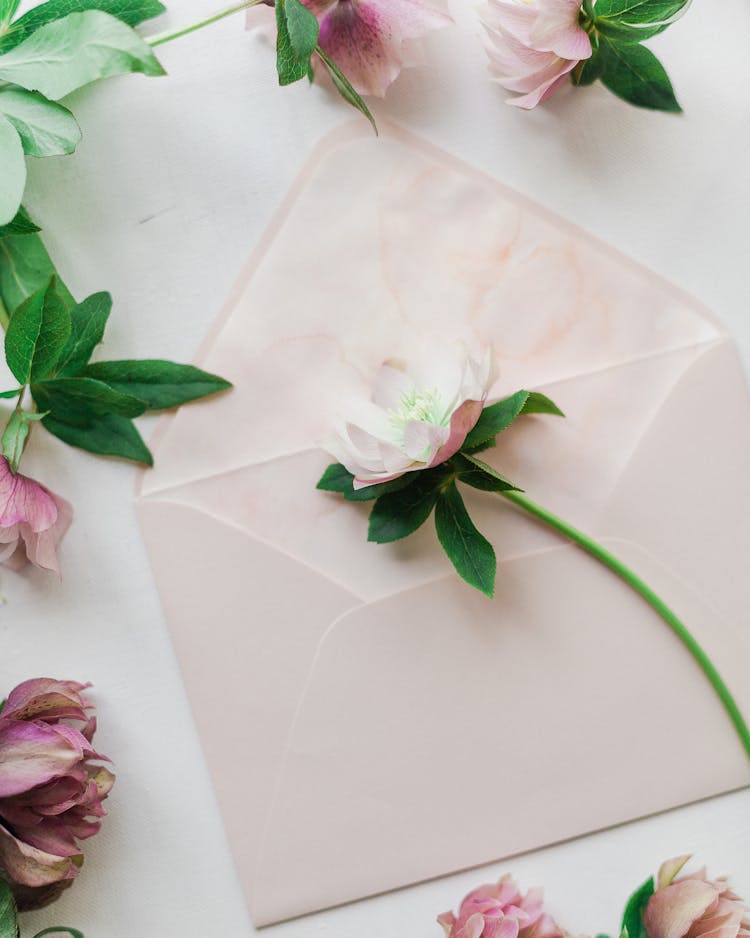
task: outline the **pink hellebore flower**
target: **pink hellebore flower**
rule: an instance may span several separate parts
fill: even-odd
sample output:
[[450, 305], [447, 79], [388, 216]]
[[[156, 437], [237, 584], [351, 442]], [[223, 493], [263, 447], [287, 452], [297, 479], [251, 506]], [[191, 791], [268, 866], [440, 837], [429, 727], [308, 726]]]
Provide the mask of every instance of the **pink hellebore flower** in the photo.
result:
[[707, 878], [705, 869], [677, 878], [678, 874], [689, 859], [689, 854], [666, 862], [660, 868], [656, 891], [649, 901], [644, 913], [644, 924], [650, 938], [738, 938], [750, 938], [750, 910], [740, 898], [729, 889], [724, 879], [712, 880]]
[[20, 474], [13, 474], [5, 457], [0, 456], [0, 561], [18, 570], [28, 562], [60, 574], [56, 556], [56, 548], [72, 522], [72, 509], [68, 502], [53, 493], [36, 481]]
[[439, 916], [438, 921], [443, 927], [446, 938], [564, 938], [564, 934], [551, 917], [543, 912], [543, 895], [541, 890], [533, 889], [523, 896], [511, 877], [505, 875], [496, 885], [485, 885], [468, 894], [461, 904], [458, 919], [451, 911]]
[[545, 100], [559, 88], [576, 65], [593, 54], [589, 36], [579, 23], [581, 0], [489, 0], [482, 19], [488, 35], [488, 51], [491, 73], [504, 88], [516, 94], [508, 103], [529, 110]]
[[[21, 908], [36, 908], [52, 900], [76, 875], [84, 860], [77, 842], [98, 832], [104, 811], [102, 805], [114, 782], [114, 774], [92, 761], [106, 758], [97, 754], [91, 744], [97, 722], [85, 712], [93, 706], [82, 694], [88, 685], [41, 678], [22, 683], [12, 691], [0, 713], [0, 876], [10, 883]], [[80, 729], [70, 723], [81, 723]]]
[[472, 359], [463, 344], [433, 345], [429, 342], [422, 346], [418, 356], [412, 362], [387, 361], [380, 369], [376, 379], [372, 400], [354, 400], [349, 402], [336, 436], [322, 445], [354, 476], [354, 489], [392, 480], [408, 472], [434, 467], [446, 461], [459, 451], [467, 435], [477, 422], [494, 379], [494, 357], [488, 349], [481, 360]]
[[318, 18], [320, 24], [319, 45], [341, 69], [359, 94], [383, 96], [403, 68], [413, 64], [415, 42], [431, 31], [449, 24], [453, 21], [447, 11], [446, 0], [301, 0]]

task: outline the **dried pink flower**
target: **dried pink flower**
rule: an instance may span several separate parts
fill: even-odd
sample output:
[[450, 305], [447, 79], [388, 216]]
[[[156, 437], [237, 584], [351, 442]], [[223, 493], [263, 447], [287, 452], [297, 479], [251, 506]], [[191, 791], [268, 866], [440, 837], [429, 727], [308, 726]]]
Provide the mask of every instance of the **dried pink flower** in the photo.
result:
[[458, 918], [451, 911], [439, 916], [438, 921], [443, 927], [446, 938], [564, 938], [564, 933], [550, 916], [543, 911], [543, 894], [541, 889], [532, 889], [524, 896], [510, 876], [504, 876], [498, 883], [485, 885], [468, 894], [461, 903]]
[[22, 683], [11, 692], [0, 714], [0, 875], [10, 883], [22, 908], [39, 907], [54, 898], [59, 890], [75, 877], [84, 860], [78, 842], [98, 832], [104, 811], [102, 803], [107, 797], [116, 777], [94, 761], [106, 759], [94, 750], [91, 743], [96, 727], [96, 720], [86, 714], [93, 706], [82, 694], [87, 686], [73, 682], [41, 678]]

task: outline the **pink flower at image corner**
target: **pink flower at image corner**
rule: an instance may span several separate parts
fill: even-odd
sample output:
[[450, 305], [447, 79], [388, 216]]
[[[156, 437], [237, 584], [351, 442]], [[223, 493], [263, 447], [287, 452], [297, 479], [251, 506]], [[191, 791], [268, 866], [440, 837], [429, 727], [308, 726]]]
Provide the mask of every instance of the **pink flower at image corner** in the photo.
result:
[[687, 855], [664, 862], [659, 871], [656, 891], [649, 900], [643, 915], [644, 924], [650, 938], [698, 938], [709, 935], [713, 938], [750, 938], [750, 909], [728, 886], [724, 877], [713, 881], [707, 877], [705, 869], [679, 877], [679, 873], [691, 857]]
[[383, 97], [402, 69], [414, 64], [415, 44], [431, 31], [450, 25], [453, 21], [447, 10], [447, 0], [301, 0], [315, 14], [320, 24], [319, 45], [342, 70], [359, 94]]
[[109, 761], [94, 750], [92, 743], [97, 721], [86, 712], [93, 706], [83, 693], [89, 685], [40, 677], [23, 683], [12, 690], [0, 712], [0, 877], [10, 884], [20, 909], [38, 908], [53, 900], [77, 875], [84, 858], [78, 842], [99, 832], [103, 806], [116, 777], [98, 762]]
[[533, 889], [523, 895], [511, 876], [504, 876], [495, 884], [484, 885], [468, 894], [462, 901], [457, 918], [451, 911], [440, 915], [436, 921], [443, 926], [446, 938], [565, 938], [565, 933], [543, 909], [543, 893], [541, 889]]
[[576, 65], [593, 54], [590, 38], [579, 22], [581, 0], [489, 0], [481, 15], [487, 38], [490, 73], [504, 88], [514, 94], [506, 103], [525, 109], [530, 109], [543, 102], [560, 88]]
[[36, 566], [60, 574], [55, 550], [72, 522], [73, 512], [69, 503], [33, 479], [12, 472], [6, 458], [0, 455], [0, 562], [17, 570], [29, 562]]

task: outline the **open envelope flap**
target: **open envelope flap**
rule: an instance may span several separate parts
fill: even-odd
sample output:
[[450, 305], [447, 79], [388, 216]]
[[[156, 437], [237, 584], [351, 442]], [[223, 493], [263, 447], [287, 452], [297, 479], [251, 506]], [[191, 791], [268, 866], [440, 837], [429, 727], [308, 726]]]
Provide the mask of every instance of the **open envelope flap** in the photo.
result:
[[346, 131], [321, 145], [239, 283], [199, 363], [235, 382], [236, 390], [222, 401], [222, 421], [211, 402], [179, 411], [160, 432], [156, 468], [142, 481], [145, 494], [232, 469], [309, 449], [326, 437], [343, 398], [369, 393], [376, 368], [388, 357], [405, 356], [427, 335], [494, 345], [501, 368], [502, 389], [541, 386], [570, 377], [712, 341], [723, 333], [709, 315], [693, 300], [576, 229], [473, 170], [395, 130], [376, 140], [359, 131]]
[[[618, 578], [602, 576], [593, 561], [569, 545], [504, 563], [495, 602], [489, 602], [452, 578], [358, 609], [339, 620], [323, 642], [293, 732], [254, 887], [253, 915], [260, 924], [507, 856], [750, 782], [745, 756], [716, 698], [679, 641]], [[725, 626], [685, 587], [637, 549], [618, 542], [609, 544], [670, 599], [702, 637]], [[745, 656], [726, 659], [742, 706], [750, 706]]]

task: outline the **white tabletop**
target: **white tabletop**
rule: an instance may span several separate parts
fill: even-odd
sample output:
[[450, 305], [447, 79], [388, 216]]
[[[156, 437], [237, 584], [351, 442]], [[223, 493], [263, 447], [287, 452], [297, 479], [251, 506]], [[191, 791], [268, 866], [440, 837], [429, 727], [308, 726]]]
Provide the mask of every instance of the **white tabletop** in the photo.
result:
[[[331, 128], [350, 119], [350, 110], [317, 87], [277, 88], [271, 50], [262, 39], [244, 31], [241, 15], [161, 49], [169, 78], [125, 77], [82, 91], [71, 102], [84, 130], [84, 141], [75, 157], [33, 162], [28, 203], [62, 272], [77, 297], [108, 288], [116, 300], [106, 348], [108, 357], [158, 356], [189, 360], [242, 265], [314, 144]], [[118, 778], [102, 833], [86, 845], [87, 867], [58, 905], [27, 918], [29, 931], [58, 921], [77, 926], [90, 938], [193, 938], [252, 934], [231, 862], [133, 510], [134, 469], [79, 453], [38, 431], [24, 467], [75, 503], [76, 519], [61, 553], [63, 584], [38, 572], [1, 576], [8, 603], [0, 612], [3, 686], [40, 674], [94, 681], [99, 714], [98, 747], [115, 759]], [[637, 111], [598, 88], [564, 91], [545, 108], [528, 114], [503, 105], [503, 91], [487, 81], [474, 4], [452, 2], [458, 26], [430, 40], [427, 68], [405, 74], [375, 113], [400, 123], [584, 227], [696, 295], [728, 323], [750, 369], [750, 280], [748, 276], [750, 196], [750, 56], [750, 6], [743, 0], [695, 3], [683, 21], [654, 42], [687, 113], [680, 117]], [[625, 895], [669, 856], [694, 850], [716, 872], [730, 872], [740, 892], [750, 896], [750, 789], [502, 863], [270, 928], [268, 937], [438, 936], [434, 915], [458, 903], [468, 888], [512, 870], [525, 886], [544, 884], [551, 910], [572, 933], [615, 932]], [[184, 24], [214, 12], [221, 0], [181, 0], [153, 31]]]

